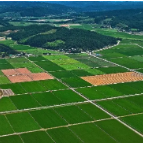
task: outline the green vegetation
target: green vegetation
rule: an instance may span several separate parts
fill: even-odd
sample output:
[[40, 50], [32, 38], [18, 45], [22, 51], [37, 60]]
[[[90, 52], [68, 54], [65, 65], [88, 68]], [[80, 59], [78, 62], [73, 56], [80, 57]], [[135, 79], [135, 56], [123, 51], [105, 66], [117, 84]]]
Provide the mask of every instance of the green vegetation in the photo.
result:
[[43, 128], [48, 128], [60, 126], [64, 125], [68, 125], [67, 124], [53, 109], [45, 109], [43, 110], [39, 110], [30, 112], [30, 113], [38, 124]]
[[61, 80], [70, 86], [73, 87], [80, 87], [91, 86], [91, 84], [78, 77], [73, 77], [69, 78], [63, 79]]
[[10, 97], [11, 100], [17, 108], [18, 109], [26, 109], [30, 108], [39, 107], [40, 106], [37, 101], [34, 100], [34, 97], [33, 99], [31, 95], [21, 95], [19, 96], [14, 96]]
[[140, 103], [140, 102], [143, 98], [143, 96], [134, 96], [136, 97], [131, 97], [119, 99], [107, 100], [99, 102], [97, 103], [109, 111], [113, 114], [117, 116], [121, 116], [130, 114], [142, 112], [143, 108], [143, 107]]
[[[67, 128], [58, 128], [60, 129], [49, 130], [48, 132], [53, 139], [57, 142], [63, 143], [67, 143], [68, 140], [68, 143], [74, 143], [72, 142], [77, 143], [81, 143], [80, 139], [78, 139], [78, 137], [71, 131]], [[62, 139], [61, 137], [62, 135]]]
[[139, 115], [131, 116], [122, 118], [120, 118], [135, 129], [142, 133], [143, 133], [143, 124], [142, 126], [143, 123], [141, 122], [143, 118], [143, 115], [141, 114]]
[[0, 106], [1, 104], [0, 108], [0, 112], [7, 111], [16, 110], [17, 108], [16, 107], [10, 99], [11, 98], [6, 97], [4, 99], [3, 97], [0, 101]]
[[41, 128], [39, 126], [31, 116], [30, 114], [26, 112], [23, 112], [21, 113], [10, 114], [6, 115], [6, 116], [8, 120], [12, 126], [15, 132], [20, 132], [29, 131], [39, 129]]
[[[92, 50], [102, 48], [108, 45], [112, 45], [117, 43], [117, 39], [108, 36], [104, 36], [95, 32], [90, 31], [81, 29], [69, 29], [61, 27], [54, 27], [47, 25], [32, 25], [28, 26], [24, 26], [23, 28], [20, 27], [19, 31], [15, 33], [12, 33], [8, 36], [12, 37], [13, 40], [17, 40], [20, 44], [21, 43], [32, 46], [33, 47], [42, 47], [47, 49], [58, 50], [62, 50], [75, 53], [75, 52], [79, 52], [82, 50], [86, 51], [87, 50]], [[53, 30], [54, 28], [56, 32], [50, 33], [48, 33], [40, 34], [48, 30]]]
[[46, 142], [50, 143], [53, 143], [52, 139], [45, 133], [47, 132], [40, 131], [39, 132], [35, 132], [26, 134], [22, 134], [21, 136], [24, 142], [25, 143], [31, 143], [32, 142], [37, 143], [41, 142], [39, 143], [48, 143]]
[[14, 132], [11, 127], [6, 118], [4, 115], [0, 115], [0, 120], [1, 120], [0, 124], [1, 130], [0, 131], [0, 135], [10, 134]]

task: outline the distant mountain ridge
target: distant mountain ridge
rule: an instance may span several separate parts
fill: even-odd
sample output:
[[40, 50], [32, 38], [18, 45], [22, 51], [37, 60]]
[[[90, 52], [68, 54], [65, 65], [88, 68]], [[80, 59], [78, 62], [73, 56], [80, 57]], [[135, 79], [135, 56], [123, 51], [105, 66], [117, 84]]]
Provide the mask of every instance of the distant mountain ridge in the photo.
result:
[[34, 16], [36, 17], [41, 16], [45, 16], [53, 14], [53, 15], [57, 14], [68, 13], [66, 12], [71, 12], [75, 11], [75, 8], [73, 8], [66, 6], [58, 4], [54, 4], [45, 2], [31, 2], [17, 1], [13, 2], [13, 1], [6, 2], [2, 1], [4, 2], [0, 2], [0, 13], [12, 12], [17, 13], [21, 16]]
[[143, 2], [139, 1], [135, 2], [137, 1], [132, 2], [134, 1], [117, 1], [119, 2], [115, 1], [48, 1], [48, 3], [59, 4], [66, 6], [79, 8], [82, 11], [99, 11], [114, 10], [126, 9], [130, 9], [143, 8]]

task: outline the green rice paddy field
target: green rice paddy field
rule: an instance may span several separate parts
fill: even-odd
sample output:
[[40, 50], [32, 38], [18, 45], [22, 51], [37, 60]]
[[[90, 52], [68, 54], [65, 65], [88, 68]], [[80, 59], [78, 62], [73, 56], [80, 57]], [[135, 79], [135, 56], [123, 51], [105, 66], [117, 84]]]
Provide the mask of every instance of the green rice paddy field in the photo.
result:
[[[136, 71], [142, 71], [143, 65], [142, 54], [142, 48], [136, 45], [125, 44], [129, 40], [125, 40], [122, 44], [110, 49], [99, 52], [102, 56], [98, 58], [85, 54], [79, 54], [36, 56], [25, 58], [24, 57], [18, 58], [0, 59], [0, 89], [10, 89], [14, 92], [13, 96], [4, 97], [0, 99], [0, 143], [77, 143], [142, 143], [143, 141], [143, 122], [142, 124], [143, 116], [143, 81], [130, 82], [107, 85], [94, 86], [80, 78], [84, 76], [92, 76], [106, 74], [130, 72], [126, 67], [127, 67]], [[28, 68], [32, 73], [47, 72], [54, 77], [54, 79], [37, 81], [15, 83], [11, 83], [7, 77], [3, 74], [2, 69], [15, 69], [18, 68]], [[136, 53], [130, 50], [132, 50], [137, 49]], [[117, 66], [116, 64], [120, 64], [122, 66]], [[107, 61], [102, 60], [104, 57]], [[18, 47], [23, 49], [25, 47]]]

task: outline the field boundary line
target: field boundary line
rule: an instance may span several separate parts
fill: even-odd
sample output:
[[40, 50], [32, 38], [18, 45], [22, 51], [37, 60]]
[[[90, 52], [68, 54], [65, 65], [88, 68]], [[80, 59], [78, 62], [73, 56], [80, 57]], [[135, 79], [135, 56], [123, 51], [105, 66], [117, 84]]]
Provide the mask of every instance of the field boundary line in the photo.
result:
[[44, 109], [48, 109], [58, 107], [62, 107], [75, 105], [80, 104], [84, 104], [89, 102], [87, 101], [84, 101], [80, 102], [75, 102], [71, 103], [61, 104], [50, 106], [34, 107], [36, 108], [21, 109], [20, 110], [18, 109], [19, 110], [14, 110], [10, 111], [0, 112], [0, 115], [7, 114], [17, 113], [24, 112], [32, 111]]
[[96, 102], [97, 100], [97, 102], [110, 100], [114, 99], [127, 98], [137, 96], [142, 96], [143, 94], [143, 93], [139, 93], [141, 94], [137, 94], [127, 95], [119, 96], [106, 98], [102, 99], [98, 99], [92, 100], [90, 101]]
[[77, 123], [64, 125], [63, 126], [59, 126], [48, 128], [43, 128], [35, 130], [28, 131], [22, 132], [15, 132], [11, 134], [1, 135], [0, 134], [0, 138], [3, 137], [5, 137], [15, 135], [19, 135], [29, 133], [41, 131], [46, 131], [60, 128], [68, 127], [80, 125], [85, 124], [87, 124], [99, 122], [108, 120], [112, 120], [112, 118], [104, 118], [106, 119], [101, 119], [97, 120], [89, 121]]
[[[112, 114], [110, 113], [106, 110], [102, 108], [102, 107], [91, 101], [86, 97], [82, 95], [82, 94], [78, 92], [74, 89], [65, 83], [61, 80], [55, 77], [55, 79], [56, 79], [60, 82], [66, 86], [74, 92], [78, 94], [78, 95], [82, 97], [87, 101], [95, 106], [106, 113], [114, 119], [116, 120], [131, 130], [140, 136], [143, 137], [143, 134], [142, 134], [136, 130], [134, 129], [130, 126], [122, 121]], [[109, 61], [106, 60], [98, 57], [98, 58], [106, 61], [109, 62]], [[39, 67], [38, 65], [37, 65], [33, 62], [35, 65]], [[93, 55], [92, 55], [90, 56], [97, 57]], [[122, 66], [117, 64], [115, 65]], [[115, 64], [115, 63], [111, 62], [111, 63]], [[129, 69], [127, 67], [124, 68]], [[28, 60], [31, 62], [29, 59]], [[42, 69], [41, 66], [40, 68]]]

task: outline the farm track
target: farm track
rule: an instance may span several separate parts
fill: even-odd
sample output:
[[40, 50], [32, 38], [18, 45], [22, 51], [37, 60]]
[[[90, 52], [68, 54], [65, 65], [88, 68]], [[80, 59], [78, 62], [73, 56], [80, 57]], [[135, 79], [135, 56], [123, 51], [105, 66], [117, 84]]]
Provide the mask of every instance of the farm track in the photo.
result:
[[55, 129], [66, 127], [76, 126], [79, 125], [93, 123], [100, 122], [101, 121], [112, 120], [112, 118], [104, 118], [106, 119], [102, 119], [90, 121], [83, 122], [71, 124], [60, 126], [48, 128], [43, 128], [36, 130], [28, 131], [24, 132], [20, 132], [16, 133], [17, 132], [10, 134], [4, 135], [0, 135], [0, 137], [5, 137], [15, 135], [19, 135], [29, 133], [40, 131], [46, 131], [50, 130]]
[[[61, 82], [63, 81], [55, 77], [55, 79], [56, 79], [70, 89], [76, 93], [80, 96], [82, 97], [87, 101], [98, 108], [106, 113], [111, 116], [111, 117], [119, 122], [134, 132], [140, 136], [143, 137], [143, 134], [142, 134], [127, 124], [119, 119], [115, 116], [100, 106], [87, 98], [88, 97], [83, 96], [82, 94], [78, 92], [73, 88], [66, 84], [67, 83]], [[121, 65], [108, 61], [104, 59], [98, 57], [100, 59], [105, 61], [108, 62], [113, 63], [111, 64], [116, 64], [116, 65], [121, 67]], [[126, 67], [122, 66], [123, 67], [129, 70], [130, 71], [134, 71]], [[91, 56], [98, 58], [96, 57], [97, 56], [92, 55]], [[33, 63], [37, 66], [34, 62]], [[29, 59], [28, 60], [31, 62]], [[40, 68], [42, 69], [41, 66]]]
[[[100, 106], [95, 103], [94, 104], [91, 100], [90, 103], [94, 105], [109, 115], [122, 124], [137, 134], [142, 137], [143, 137], [143, 134], [142, 134], [127, 124], [121, 120], [117, 117], [110, 113], [106, 110]], [[137, 72], [134, 70], [121, 65], [115, 63], [104, 59], [102, 58], [97, 57], [94, 55], [90, 55], [104, 61], [111, 63], [123, 68], [126, 68], [127, 70]], [[85, 98], [83, 99], [89, 100], [87, 98], [83, 96], [84, 95], [78, 94], [81, 95], [83, 97]], [[138, 72], [136, 73], [143, 74], [139, 72]]]
[[[51, 108], [65, 106], [76, 105], [86, 103], [90, 103], [106, 113], [112, 117], [110, 118], [103, 119], [97, 120], [84, 122], [72, 124], [70, 124], [62, 126], [55, 127], [43, 129], [44, 128], [40, 129], [31, 131], [16, 133], [4, 135], [1, 135], [0, 137], [3, 137], [15, 135], [20, 135], [25, 133], [29, 133], [39, 131], [45, 131], [54, 129], [58, 128], [74, 126], [84, 124], [93, 123], [101, 121], [114, 119], [116, 120], [131, 130], [134, 131], [134, 132], [142, 137], [143, 137], [143, 135], [141, 133], [134, 129], [130, 126], [121, 120], [120, 119], [121, 117], [130, 116], [136, 115], [143, 114], [143, 113], [132, 114], [123, 116], [115, 116], [97, 104], [93, 102], [98, 101], [109, 100], [113, 99], [122, 98], [133, 96], [138, 96], [142, 94], [139, 94], [129, 95], [114, 97], [104, 99], [90, 100], [80, 93], [75, 90], [77, 88], [73, 88], [69, 86], [61, 80], [55, 77], [54, 78], [56, 79], [77, 94], [85, 99], [85, 101], [83, 102], [69, 103], [57, 105], [52, 106], [40, 107], [28, 109], [19, 110], [3, 112], [0, 112], [0, 114], [8, 114], [26, 111], [38, 110]], [[123, 67], [129, 70], [133, 71], [133, 70], [123, 66], [117, 64], [106, 60], [95, 56], [97, 58], [104, 60], [104, 61], [112, 63], [117, 65], [118, 66]], [[40, 66], [36, 65], [33, 61], [30, 61], [29, 59], [27, 59], [31, 62], [43, 70]], [[90, 55], [93, 56], [95, 55]]]
[[[48, 109], [56, 107], [64, 107], [73, 105], [77, 105], [82, 104], [89, 103], [89, 101], [84, 101], [80, 102], [75, 102], [71, 103], [61, 104], [49, 106], [45, 106], [32, 108], [17, 110], [19, 109], [15, 110], [9, 111], [0, 112], [0, 115], [9, 114], [16, 113], [25, 112], [39, 110], [44, 109]], [[104, 101], [115, 99], [119, 99], [132, 97], [139, 96], [143, 95], [143, 93], [140, 94], [126, 95], [114, 97], [107, 98], [101, 99], [89, 100], [93, 102]]]

